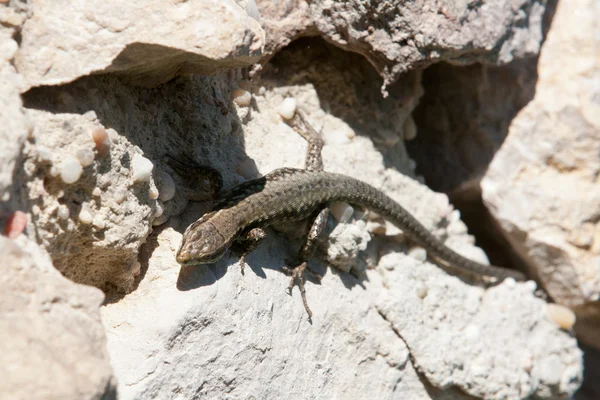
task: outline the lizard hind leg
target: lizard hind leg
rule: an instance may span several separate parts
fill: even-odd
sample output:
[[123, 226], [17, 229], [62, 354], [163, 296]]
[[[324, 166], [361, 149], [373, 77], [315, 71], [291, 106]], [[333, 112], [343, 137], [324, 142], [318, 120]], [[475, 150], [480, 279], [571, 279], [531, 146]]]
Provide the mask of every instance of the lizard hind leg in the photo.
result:
[[298, 254], [300, 264], [293, 268], [285, 267], [282, 269], [288, 274], [292, 276], [288, 288], [290, 295], [296, 283], [299, 287], [304, 307], [309, 317], [309, 321], [312, 317], [312, 312], [309, 307], [306, 296], [306, 292], [304, 284], [305, 280], [304, 275], [306, 271], [313, 275], [320, 281], [322, 277], [308, 268], [307, 261], [312, 255], [316, 246], [317, 241], [324, 229], [329, 213], [329, 208], [327, 207], [322, 209], [313, 217], [311, 226], [308, 232], [307, 238], [305, 243]]
[[307, 153], [305, 163], [305, 169], [311, 171], [323, 171], [322, 150], [324, 142], [321, 136], [306, 119], [303, 113], [298, 110], [292, 119], [288, 123], [293, 129], [307, 141], [308, 145]]

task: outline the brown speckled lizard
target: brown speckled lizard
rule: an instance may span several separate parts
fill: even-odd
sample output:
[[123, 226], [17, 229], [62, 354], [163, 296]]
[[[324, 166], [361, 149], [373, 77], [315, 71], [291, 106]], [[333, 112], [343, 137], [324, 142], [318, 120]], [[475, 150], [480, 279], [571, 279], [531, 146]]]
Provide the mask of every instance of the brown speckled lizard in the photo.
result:
[[275, 223], [302, 220], [311, 217], [312, 223], [306, 242], [298, 254], [299, 265], [294, 268], [283, 268], [292, 275], [289, 289], [298, 284], [306, 311], [310, 319], [312, 313], [307, 303], [304, 284], [304, 275], [308, 259], [312, 254], [319, 235], [323, 230], [329, 213], [329, 206], [332, 202], [341, 201], [372, 210], [401, 229], [412, 240], [423, 247], [444, 265], [470, 273], [502, 279], [508, 277], [524, 280], [523, 274], [513, 270], [481, 264], [460, 255], [446, 246], [429, 232], [424, 226], [400, 205], [381, 191], [366, 183], [347, 176], [323, 171], [321, 152], [323, 142], [320, 136], [300, 113], [296, 113], [290, 124], [309, 144], [305, 169], [280, 168], [262, 177], [245, 182], [233, 188], [214, 204], [211, 211], [189, 226], [184, 233], [181, 246], [176, 257], [177, 261], [184, 266], [212, 263], [220, 259], [229, 248], [240, 256], [240, 264], [243, 269], [244, 261], [243, 256], [253, 250], [265, 236], [263, 228]]

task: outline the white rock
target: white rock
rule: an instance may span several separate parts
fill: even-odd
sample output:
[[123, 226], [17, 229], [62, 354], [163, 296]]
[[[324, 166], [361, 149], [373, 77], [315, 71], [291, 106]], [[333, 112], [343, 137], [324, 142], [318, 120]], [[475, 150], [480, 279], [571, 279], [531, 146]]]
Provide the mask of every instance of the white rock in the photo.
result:
[[53, 153], [45, 146], [41, 145], [37, 147], [38, 155], [38, 159], [41, 161], [47, 162], [51, 162], [54, 157]]
[[69, 218], [70, 214], [68, 207], [64, 205], [60, 205], [58, 208], [57, 213], [58, 218], [65, 220]]
[[156, 187], [152, 185], [149, 189], [149, 197], [151, 200], [155, 200], [158, 199], [159, 195], [159, 191]]
[[351, 218], [354, 212], [354, 208], [348, 204], [344, 202], [334, 202], [330, 208], [331, 214], [338, 222], [344, 223], [348, 222]]
[[418, 246], [414, 246], [408, 251], [408, 255], [413, 258], [419, 261], [424, 262], [425, 262], [427, 258], [427, 254], [426, 250], [422, 247]]
[[92, 214], [87, 208], [83, 207], [82, 208], [78, 216], [78, 220], [83, 224], [88, 225], [92, 223], [94, 218]]
[[93, 164], [94, 160], [94, 153], [91, 149], [85, 148], [81, 148], [76, 151], [75, 156], [84, 168]]
[[163, 202], [171, 200], [175, 196], [176, 192], [176, 186], [174, 181], [172, 177], [167, 173], [159, 169], [157, 176], [157, 182], [159, 193], [159, 197]]
[[159, 226], [163, 224], [169, 220], [169, 216], [167, 214], [163, 214], [158, 217], [157, 217], [152, 220], [152, 225], [155, 226]]
[[428, 289], [426, 285], [421, 283], [416, 286], [415, 291], [416, 294], [419, 298], [424, 299], [428, 294]]
[[97, 115], [95, 111], [94, 110], [90, 110], [83, 114], [83, 117], [89, 121], [96, 121], [97, 119]]
[[150, 180], [152, 171], [154, 166], [152, 162], [148, 159], [138, 154], [134, 154], [132, 161], [132, 178], [134, 182], [146, 182]]
[[93, 223], [93, 226], [99, 229], [104, 229], [106, 226], [106, 222], [103, 217], [99, 214], [96, 214], [93, 218], [92, 225]]
[[550, 319], [563, 329], [567, 330], [572, 328], [576, 321], [576, 316], [574, 312], [568, 308], [564, 306], [557, 304], [547, 304], [547, 312]]
[[296, 111], [297, 106], [297, 102], [295, 98], [288, 97], [283, 100], [279, 106], [277, 110], [280, 116], [285, 119], [292, 119]]
[[243, 89], [238, 88], [238, 89], [233, 90], [232, 94], [233, 100], [238, 106], [242, 107], [246, 107], [250, 105], [251, 103], [252, 98], [251, 93]]
[[154, 218], [157, 218], [163, 215], [164, 209], [164, 205], [159, 201], [157, 201], [156, 208], [156, 210], [154, 214]]
[[74, 183], [79, 180], [83, 172], [83, 168], [78, 159], [70, 155], [65, 156], [60, 165], [60, 176], [63, 181], [68, 184]]

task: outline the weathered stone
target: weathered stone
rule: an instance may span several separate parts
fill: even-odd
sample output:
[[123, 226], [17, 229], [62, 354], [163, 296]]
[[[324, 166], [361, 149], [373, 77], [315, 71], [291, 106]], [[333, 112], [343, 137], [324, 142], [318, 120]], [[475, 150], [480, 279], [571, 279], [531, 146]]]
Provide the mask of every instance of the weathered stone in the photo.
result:
[[0, 350], [2, 354], [0, 390], [4, 399], [97, 399], [114, 394], [115, 384], [107, 354], [104, 329], [100, 320], [99, 309], [104, 297], [98, 289], [72, 283], [60, 275], [53, 267], [47, 254], [35, 244], [22, 236], [15, 241], [0, 236], [0, 253], [2, 257], [2, 272], [0, 278]]
[[[600, 142], [598, 132], [600, 128], [600, 66], [598, 62], [600, 9], [595, 1], [578, 0], [570, 2], [560, 2], [541, 54], [538, 67], [539, 77], [534, 100], [527, 105], [512, 122], [507, 139], [493, 161], [482, 183], [484, 200], [512, 245], [528, 266], [531, 275], [537, 278], [555, 301], [582, 311], [587, 310], [581, 317], [592, 323], [590, 307], [598, 309], [600, 293], [600, 253], [595, 243], [600, 237], [600, 186], [597, 181], [600, 171]], [[600, 349], [600, 342], [597, 334], [586, 334], [585, 339], [592, 345]], [[575, 329], [584, 331], [585, 327], [578, 321]]]
[[522, 0], [507, 2], [503, 0], [450, 2], [429, 1], [413, 2], [361, 0], [342, 1], [318, 0], [308, 2], [301, 0], [278, 1], [260, 0], [257, 4], [267, 35], [266, 54], [273, 54], [299, 37], [320, 35], [329, 42], [346, 50], [363, 55], [383, 77], [385, 86], [392, 83], [404, 72], [440, 61], [450, 61], [461, 64], [477, 62], [503, 63], [538, 54], [542, 35], [541, 21], [546, 1]]
[[136, 85], [151, 87], [170, 80], [179, 74], [194, 73], [210, 74], [223, 69], [248, 66], [259, 59], [264, 41], [264, 33], [257, 21], [249, 17], [245, 10], [230, 0], [197, 0], [178, 2], [170, 2], [150, 0], [131, 2], [98, 0], [70, 3], [68, 7], [59, 2], [36, 0], [31, 3], [31, 17], [27, 19], [21, 31], [22, 39], [16, 62], [17, 69], [25, 79], [27, 87], [64, 84], [90, 74], [107, 73], [119, 74]]
[[[448, 275], [436, 266], [405, 255], [408, 245], [380, 239], [371, 241], [367, 251], [361, 251], [362, 235], [341, 231], [332, 246], [342, 245], [349, 254], [356, 251], [362, 260], [374, 249], [387, 256], [374, 258], [374, 264], [353, 274], [327, 272], [315, 256], [312, 265], [325, 275], [320, 285], [307, 283], [308, 300], [314, 314], [312, 325], [308, 323], [297, 289], [289, 296], [284, 292], [290, 279], [277, 271], [297, 246], [273, 235], [246, 259], [250, 267], [241, 275], [236, 257], [224, 257], [216, 265], [182, 268], [173, 260], [184, 226], [195, 217], [186, 213], [171, 219], [171, 226], [150, 237], [149, 244], [141, 249], [141, 261], [148, 266], [138, 290], [103, 308], [103, 320], [109, 332], [109, 350], [119, 382], [119, 394], [123, 399], [152, 397], [161, 398], [176, 393], [182, 397], [301, 398], [341, 396], [346, 398], [431, 398], [436, 391], [448, 399], [466, 399], [468, 395], [493, 399], [528, 397], [556, 399], [569, 397], [581, 382], [581, 355], [571, 334], [562, 330], [547, 317], [546, 304], [532, 294], [533, 285], [508, 282], [487, 291]], [[371, 139], [353, 130], [346, 120], [325, 112], [319, 102], [322, 87], [298, 80], [305, 72], [301, 64], [286, 70], [281, 69], [255, 82], [253, 97], [256, 105], [243, 127], [246, 133], [245, 149], [261, 174], [280, 166], [302, 167], [306, 143], [283, 122], [276, 109], [284, 98], [293, 96], [314, 126], [321, 129], [326, 143], [323, 153], [326, 169], [357, 177], [385, 190], [433, 230], [449, 236], [448, 244], [469, 257], [485, 262], [485, 256], [471, 245], [464, 230], [444, 231], [447, 202], [438, 201], [439, 196], [392, 167], [388, 167]], [[365, 94], [379, 92], [377, 81], [358, 89], [351, 84], [340, 85], [340, 69], [321, 69], [318, 60], [308, 59], [316, 64], [313, 74], [324, 74], [318, 84], [329, 81], [336, 85], [336, 98], [348, 100], [371, 98]], [[346, 116], [366, 115], [368, 107], [358, 102]], [[390, 123], [382, 118], [368, 123], [372, 130]], [[346, 65], [350, 78], [357, 66]], [[229, 178], [226, 187], [237, 180]]]
[[[5, 217], [12, 211], [8, 205], [9, 200], [15, 201], [16, 189], [12, 187], [13, 176], [15, 165], [19, 156], [22, 144], [28, 132], [28, 122], [23, 112], [21, 100], [19, 94], [22, 88], [22, 80], [15, 70], [12, 64], [13, 58], [18, 48], [17, 44], [12, 38], [12, 30], [0, 25], [0, 146], [2, 150], [0, 154], [0, 219]], [[0, 6], [0, 11], [4, 9]]]

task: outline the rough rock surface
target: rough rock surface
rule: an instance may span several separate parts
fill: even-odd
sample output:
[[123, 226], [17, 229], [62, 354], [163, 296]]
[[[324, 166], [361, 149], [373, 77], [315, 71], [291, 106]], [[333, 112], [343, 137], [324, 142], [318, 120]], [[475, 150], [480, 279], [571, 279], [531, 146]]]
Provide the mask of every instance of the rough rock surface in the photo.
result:
[[600, 128], [600, 65], [598, 61], [600, 5], [595, 1], [579, 0], [559, 4], [539, 61], [539, 77], [534, 100], [523, 109], [511, 124], [509, 135], [492, 163], [482, 184], [484, 200], [513, 246], [528, 265], [531, 275], [537, 277], [554, 301], [575, 308], [579, 318], [577, 330], [583, 340], [600, 349], [597, 331], [600, 321], [600, 189], [598, 179], [600, 172], [600, 143], [598, 132]]
[[257, 21], [249, 16], [242, 8], [230, 0], [207, 0], [175, 1], [149, 0], [130, 2], [98, 0], [65, 4], [60, 2], [37, 0], [30, 3], [31, 12], [21, 30], [22, 40], [16, 62], [17, 68], [25, 79], [27, 87], [64, 84], [93, 73], [113, 73], [121, 75], [134, 84], [151, 87], [170, 80], [178, 74], [193, 73], [210, 74], [222, 69], [246, 66], [258, 61], [264, 41], [264, 32]]
[[[352, 274], [327, 272], [317, 260], [312, 265], [326, 276], [320, 285], [308, 284], [308, 298], [314, 313], [313, 324], [308, 324], [297, 290], [290, 297], [284, 292], [289, 278], [277, 271], [295, 246], [274, 235], [247, 259], [250, 266], [242, 276], [235, 257], [226, 257], [213, 266], [180, 269], [173, 259], [188, 215], [184, 214], [159, 233], [152, 236], [140, 255], [148, 267], [137, 291], [103, 308], [103, 320], [108, 330], [109, 348], [123, 398], [185, 396], [278, 398], [350, 397], [433, 398], [438, 391], [446, 398], [515, 398], [533, 396], [540, 398], [565, 398], [578, 387], [581, 377], [581, 357], [574, 338], [551, 322], [546, 313], [546, 304], [532, 295], [533, 285], [507, 282], [487, 291], [448, 275], [434, 265], [403, 254], [407, 244], [384, 238], [376, 241], [383, 258], [376, 257], [378, 266]], [[447, 243], [468, 256], [484, 260], [484, 255], [468, 244], [464, 226], [458, 220], [443, 230], [440, 218], [448, 214], [447, 201], [392, 168], [386, 168], [371, 139], [352, 132], [345, 121], [322, 111], [317, 89], [311, 84], [288, 85], [267, 73], [253, 97], [257, 107], [237, 110], [242, 117], [246, 113], [245, 150], [260, 174], [280, 166], [301, 167], [306, 146], [303, 140], [281, 121], [276, 108], [285, 97], [295, 97], [314, 125], [322, 129], [326, 144], [323, 152], [326, 169], [360, 177], [387, 191], [425, 222], [450, 236]], [[349, 99], [366, 97], [350, 83], [340, 97]], [[360, 235], [350, 235], [349, 247], [361, 247]], [[377, 92], [379, 85], [374, 83], [369, 89]], [[354, 109], [359, 116], [363, 108]]]
[[[22, 374], [1, 384], [47, 391], [36, 397], [93, 398], [113, 396], [116, 378], [119, 398], [273, 398], [362, 397], [464, 399], [475, 397], [560, 399], [569, 397], [581, 382], [581, 355], [571, 332], [562, 330], [549, 318], [546, 304], [533, 295], [534, 285], [508, 281], [486, 291], [475, 283], [451, 276], [427, 260], [425, 251], [406, 242], [401, 232], [369, 214], [340, 205], [339, 225], [330, 220], [331, 239], [323, 241], [310, 265], [325, 276], [321, 285], [307, 284], [314, 320], [310, 326], [296, 289], [291, 297], [284, 291], [290, 279], [278, 271], [299, 245], [297, 226], [274, 227], [267, 242], [247, 258], [249, 266], [242, 277], [235, 257], [227, 256], [214, 265], [180, 270], [174, 258], [184, 228], [207, 209], [212, 188], [205, 175], [177, 162], [207, 164], [222, 172], [226, 188], [281, 166], [302, 167], [306, 145], [281, 119], [295, 101], [327, 141], [323, 154], [326, 170], [346, 173], [380, 187], [404, 205], [438, 237], [469, 258], [487, 262], [446, 197], [421, 185], [403, 142], [418, 132], [411, 115], [423, 93], [419, 66], [442, 60], [458, 63], [478, 61], [503, 62], [538, 52], [543, 2], [466, 2], [451, 6], [405, 3], [347, 1], [277, 2], [274, 15], [265, 1], [258, 4], [268, 20], [270, 63], [249, 83], [243, 70], [226, 69], [249, 65], [258, 59], [265, 39], [254, 0], [210, 1], [79, 2], [68, 7], [56, 2], [11, 0], [0, 7], [3, 26], [19, 27], [15, 69], [25, 78], [23, 105], [31, 127], [15, 173], [2, 169], [29, 215], [28, 236], [46, 247], [56, 265], [67, 277], [105, 289], [108, 301], [101, 309], [114, 376], [112, 380], [102, 344], [104, 337], [94, 313], [102, 299], [96, 289], [68, 284], [44, 260], [46, 275], [56, 278], [59, 288], [32, 284], [37, 274], [23, 278], [31, 308], [41, 301], [45, 326], [22, 335], [12, 333], [2, 345], [18, 349], [18, 353], [3, 352], [18, 360], [47, 355], [44, 364], [61, 368], [73, 366], [77, 384], [60, 380], [22, 381]], [[30, 354], [18, 339], [39, 334], [53, 353]], [[306, 38], [275, 54], [295, 37], [321, 35], [327, 40]], [[63, 346], [62, 326], [71, 329], [65, 335], [82, 354]], [[10, 106], [20, 107], [14, 87], [9, 85]], [[64, 319], [65, 304], [78, 313]], [[0, 287], [10, 295], [12, 281]], [[7, 136], [17, 144], [26, 136]], [[24, 312], [17, 312], [15, 320], [22, 323]]]
[[[18, 48], [18, 44], [12, 37], [15, 25], [19, 24], [22, 18], [18, 12], [10, 8], [0, 6], [0, 144], [2, 148], [0, 155], [0, 202], [0, 219], [6, 216], [14, 205], [15, 194], [11, 187], [13, 181], [12, 177], [15, 165], [19, 157], [21, 146], [28, 132], [28, 123], [22, 109], [22, 104], [19, 95], [22, 88], [22, 78], [17, 73], [12, 63]], [[9, 207], [10, 200], [13, 204]]]
[[257, 4], [267, 35], [266, 54], [273, 54], [301, 36], [320, 36], [339, 47], [364, 55], [384, 79], [385, 85], [393, 82], [405, 71], [440, 61], [450, 61], [461, 64], [477, 62], [503, 63], [538, 54], [542, 35], [541, 23], [546, 1], [526, 0], [510, 1], [481, 1], [441, 2], [437, 1], [403, 2], [349, 0], [341, 2], [329, 0], [290, 0], [274, 2], [270, 0], [258, 0]]
[[99, 307], [105, 297], [98, 289], [76, 284], [61, 276], [53, 267], [47, 253], [23, 235], [14, 240], [0, 236], [0, 253], [2, 257], [2, 273], [0, 277], [0, 349], [3, 361], [0, 365], [0, 397], [8, 399], [97, 399], [114, 394], [115, 384], [106, 348], [105, 332], [100, 320]]

